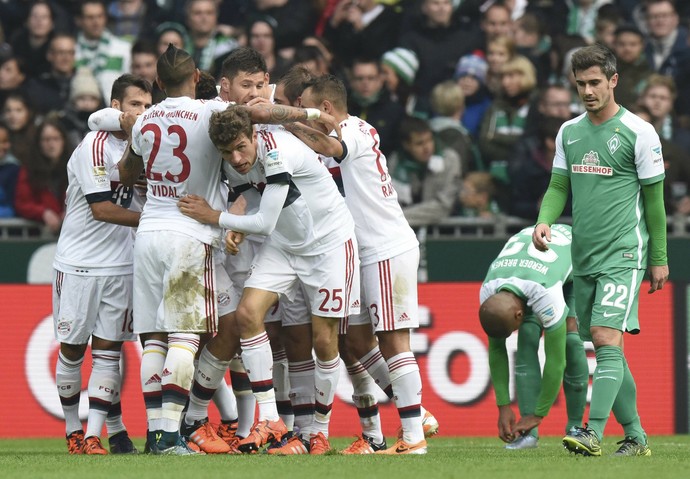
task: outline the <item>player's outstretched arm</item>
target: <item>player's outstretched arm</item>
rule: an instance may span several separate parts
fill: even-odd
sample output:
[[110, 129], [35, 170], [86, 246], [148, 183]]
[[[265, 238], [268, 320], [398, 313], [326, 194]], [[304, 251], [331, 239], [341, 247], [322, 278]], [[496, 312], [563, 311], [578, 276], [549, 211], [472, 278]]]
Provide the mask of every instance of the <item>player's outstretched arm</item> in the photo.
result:
[[344, 149], [342, 143], [335, 138], [327, 135], [302, 123], [291, 123], [283, 126], [300, 139], [304, 143], [316, 152], [325, 156], [336, 158], [342, 158], [344, 155]]
[[542, 200], [541, 206], [532, 239], [534, 245], [538, 250], [543, 251], [548, 250], [548, 243], [551, 239], [550, 230], [550, 225], [554, 223], [561, 214], [565, 206], [570, 188], [570, 183], [568, 177], [563, 175], [552, 173], [551, 180]]
[[114, 131], [112, 132], [123, 131], [130, 137], [133, 126], [137, 119], [139, 114], [132, 112], [123, 112], [115, 108], [104, 108], [93, 113], [89, 116], [88, 123], [89, 129], [93, 131]]
[[187, 195], [182, 197], [178, 203], [178, 207], [183, 214], [190, 217], [203, 224], [219, 225], [218, 224], [221, 212], [211, 208], [205, 199], [196, 195]]
[[498, 424], [498, 432], [499, 438], [505, 442], [510, 442], [515, 438], [512, 432], [515, 421], [515, 416], [510, 405], [508, 355], [504, 339], [493, 338], [489, 337], [489, 363], [491, 379], [494, 389], [497, 404], [499, 412]]
[[261, 103], [250, 105], [234, 106], [238, 108], [246, 108], [253, 123], [266, 124], [281, 124], [292, 123], [302, 121], [316, 121], [324, 125], [328, 131], [335, 130], [340, 138], [340, 129], [339, 124], [333, 116], [314, 108], [298, 108], [284, 105], [280, 105]]
[[126, 186], [131, 187], [135, 185], [139, 179], [144, 168], [143, 158], [132, 151], [131, 146], [128, 146], [126, 149], [122, 159], [118, 163], [118, 169], [121, 183]]
[[643, 200], [645, 211], [645, 219], [649, 233], [649, 272], [651, 284], [648, 293], [652, 293], [663, 288], [663, 286], [668, 279], [669, 273], [667, 254], [666, 227], [666, 217], [663, 198], [663, 182], [660, 181], [653, 184], [642, 186]]
[[119, 225], [133, 227], [137, 227], [139, 223], [140, 213], [122, 207], [114, 204], [111, 201], [107, 200], [106, 201], [102, 201], [91, 203], [89, 205], [95, 220]]

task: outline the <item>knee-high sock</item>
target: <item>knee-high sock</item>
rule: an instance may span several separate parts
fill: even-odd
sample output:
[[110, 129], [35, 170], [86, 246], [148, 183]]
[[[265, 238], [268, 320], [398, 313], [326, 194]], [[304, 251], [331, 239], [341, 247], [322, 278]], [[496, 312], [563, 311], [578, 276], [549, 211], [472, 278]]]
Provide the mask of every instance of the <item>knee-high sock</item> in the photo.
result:
[[109, 411], [114, 399], [120, 395], [120, 370], [119, 363], [121, 355], [119, 351], [97, 350], [92, 350], [92, 370], [88, 385], [89, 403], [89, 412], [86, 432], [85, 437], [95, 436], [100, 437]]
[[[121, 394], [116, 400], [116, 402], [113, 402], [110, 407], [106, 419], [106, 426], [108, 437], [112, 437], [114, 435], [118, 433], [126, 430], [122, 417], [122, 409], [120, 400], [121, 398]], [[120, 386], [120, 392], [121, 390], [121, 384]]]
[[359, 361], [373, 379], [375, 383], [379, 386], [390, 399], [393, 399], [393, 393], [388, 365], [382, 355], [378, 346], [376, 346], [362, 357]]
[[373, 380], [365, 368], [358, 361], [353, 364], [348, 366], [347, 370], [351, 380], [353, 388], [353, 402], [357, 409], [363, 434], [372, 439], [377, 443], [381, 443], [383, 439], [378, 403], [374, 394], [376, 386]]
[[623, 380], [624, 372], [624, 364], [622, 352], [620, 348], [616, 346], [602, 346], [596, 349], [596, 354], [597, 364], [593, 378], [592, 393], [588, 425], [596, 434], [601, 441], [603, 437], [604, 430], [614, 402], [617, 396]]
[[[534, 414], [538, 397], [541, 389], [541, 370], [538, 355], [539, 342], [541, 334], [541, 328], [536, 324], [527, 322], [522, 324], [519, 330], [515, 369], [515, 376], [518, 405], [521, 416], [532, 415]], [[533, 436], [538, 438], [538, 428], [534, 428], [528, 433]]]
[[233, 422], [238, 420], [238, 409], [236, 397], [233, 392], [231, 386], [223, 380], [222, 380], [215, 392], [212, 399], [219, 411], [222, 422]]
[[315, 412], [313, 426], [313, 433], [317, 435], [320, 431], [324, 436], [328, 437], [328, 430], [333, 402], [340, 373], [340, 357], [336, 356], [335, 358], [327, 361], [321, 361], [317, 357], [315, 371]]
[[[162, 428], [164, 432], [170, 434], [169, 438], [178, 437], [182, 412], [188, 398], [194, 373], [194, 360], [199, 344], [199, 335], [189, 333], [170, 333], [168, 337], [168, 352], [164, 365], [161, 384], [162, 394]], [[170, 441], [165, 441], [169, 446]]]
[[647, 436], [641, 425], [636, 402], [636, 384], [626, 361], [623, 357], [624, 373], [623, 380], [620, 389], [612, 406], [612, 410], [618, 422], [623, 426], [625, 436], [635, 439], [638, 443], [647, 444]]
[[294, 430], [298, 432], [302, 438], [309, 440], [312, 430], [315, 411], [315, 363], [313, 359], [311, 360], [296, 362], [289, 362], [290, 394], [291, 402], [294, 413]]
[[230, 362], [230, 374], [233, 392], [237, 401], [238, 413], [238, 424], [237, 435], [241, 437], [245, 437], [249, 435], [254, 422], [256, 406], [256, 401], [251, 388], [251, 383], [242, 362], [241, 356], [237, 355]]
[[140, 371], [141, 382], [145, 405], [148, 425], [147, 426], [149, 431], [155, 431], [162, 430], [161, 416], [162, 410], [162, 399], [161, 378], [168, 349], [167, 343], [156, 340], [148, 340], [145, 343], [142, 355]]
[[267, 334], [264, 332], [254, 337], [246, 339], [241, 339], [242, 355], [242, 360], [250, 380], [253, 393], [256, 399], [259, 409], [259, 420], [277, 420], [279, 417], [277, 410], [271, 369], [273, 364], [271, 347], [268, 338]]
[[421, 411], [421, 403], [422, 387], [421, 378], [416, 360], [412, 352], [404, 352], [390, 358], [387, 362], [389, 368], [395, 403], [400, 416], [403, 432], [403, 440], [411, 444], [417, 443], [424, 440]]
[[199, 356], [198, 364], [195, 372], [189, 397], [189, 406], [185, 418], [185, 423], [191, 425], [196, 421], [204, 419], [208, 416], [208, 407], [211, 400], [215, 395], [219, 387], [224, 388], [224, 383], [223, 378], [228, 367], [230, 361], [223, 361], [218, 359], [205, 347]]
[[589, 369], [586, 355], [583, 343], [577, 332], [568, 332], [566, 336], [566, 366], [564, 374], [563, 387], [566, 404], [568, 420], [566, 427], [566, 435], [573, 426], [581, 426], [586, 405], [586, 400], [589, 377]]
[[56, 382], [57, 390], [65, 419], [66, 435], [78, 430], [82, 430], [82, 424], [79, 418], [79, 406], [82, 380], [81, 375], [81, 368], [84, 358], [74, 361], [68, 360], [60, 351], [58, 358], [56, 369]]
[[276, 401], [277, 409], [280, 416], [283, 420], [288, 430], [292, 432], [294, 425], [294, 414], [290, 399], [290, 387], [287, 356], [285, 350], [283, 349], [277, 351], [273, 351], [273, 381], [275, 389]]

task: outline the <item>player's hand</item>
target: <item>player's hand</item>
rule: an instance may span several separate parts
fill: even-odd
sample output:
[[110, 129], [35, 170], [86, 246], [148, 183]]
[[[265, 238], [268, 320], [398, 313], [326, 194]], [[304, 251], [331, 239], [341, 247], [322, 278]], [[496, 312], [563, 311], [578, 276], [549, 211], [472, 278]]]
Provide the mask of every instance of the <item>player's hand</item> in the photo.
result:
[[272, 105], [272, 104], [269, 99], [262, 97], [255, 97], [246, 103], [246, 106], [254, 106], [259, 104], [268, 105]]
[[46, 209], [43, 213], [42, 218], [45, 225], [49, 228], [52, 233], [58, 233], [60, 229], [62, 224], [62, 220], [59, 214], [50, 209]]
[[319, 118], [313, 121], [321, 124], [325, 127], [327, 132], [334, 131], [335, 129], [339, 142], [342, 138], [340, 126], [336, 119], [331, 115], [327, 113], [322, 111]]
[[668, 279], [669, 275], [669, 269], [667, 265], [662, 266], [650, 266], [649, 271], [651, 284], [648, 293], [651, 294], [658, 290], [661, 290]]
[[512, 409], [508, 404], [504, 406], [499, 406], [499, 415], [498, 422], [499, 438], [507, 443], [512, 442], [515, 438], [515, 434], [512, 432], [516, 421], [515, 415]]
[[539, 426], [543, 419], [543, 417], [532, 415], [528, 415], [522, 417], [513, 427], [511, 432], [514, 436], [519, 435], [524, 435], [528, 433], [532, 428]]
[[535, 228], [532, 235], [532, 241], [534, 246], [540, 251], [548, 251], [548, 243], [551, 242], [551, 231], [550, 226], [544, 223], [538, 223]]
[[128, 112], [123, 112], [120, 116], [120, 124], [122, 131], [127, 133], [128, 137], [131, 137], [132, 130], [135, 123], [139, 115], [138, 113]]
[[203, 224], [209, 224], [218, 225], [220, 214], [220, 212], [211, 208], [204, 198], [196, 195], [189, 195], [182, 197], [178, 203], [178, 207], [183, 214], [192, 218]]
[[226, 250], [229, 254], [234, 255], [239, 254], [239, 246], [243, 241], [245, 236], [244, 233], [237, 232], [233, 231], [228, 231], [225, 238]]

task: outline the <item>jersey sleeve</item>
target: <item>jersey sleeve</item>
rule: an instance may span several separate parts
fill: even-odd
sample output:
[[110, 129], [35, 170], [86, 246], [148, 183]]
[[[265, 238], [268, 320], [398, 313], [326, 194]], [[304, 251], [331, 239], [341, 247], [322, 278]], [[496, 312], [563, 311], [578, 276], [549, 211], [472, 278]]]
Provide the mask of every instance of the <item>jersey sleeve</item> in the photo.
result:
[[661, 142], [658, 135], [651, 125], [646, 125], [637, 135], [635, 147], [635, 165], [640, 183], [644, 185], [656, 183], [664, 178], [664, 165]]
[[72, 159], [73, 164], [72, 167], [77, 180], [80, 185], [85, 197], [89, 203], [94, 202], [109, 200], [111, 193], [111, 172], [107, 169], [105, 151], [108, 133], [104, 132], [93, 132], [88, 134]]
[[[359, 158], [359, 145], [361, 141], [361, 132], [355, 128], [343, 128], [341, 131], [342, 143], [344, 151], [343, 157], [339, 159], [335, 159], [337, 163], [348, 162], [354, 161], [354, 159]], [[335, 134], [334, 132], [331, 136]]]
[[143, 120], [144, 115], [140, 115], [137, 119], [132, 129], [131, 149], [137, 156], [142, 156], [142, 147], [141, 142], [143, 137], [141, 132]]
[[290, 182], [294, 171], [293, 158], [298, 155], [288, 154], [294, 148], [296, 143], [302, 144], [294, 137], [295, 142], [290, 141], [291, 137], [287, 133], [283, 134], [280, 131], [262, 130], [258, 132], [262, 139], [259, 146], [259, 154], [263, 159], [267, 184], [285, 184]]
[[562, 126], [559, 130], [555, 142], [556, 150], [553, 162], [553, 168], [552, 172], [562, 175], [569, 176], [569, 171], [567, 163], [565, 154], [565, 150], [563, 146], [563, 139], [564, 127]]

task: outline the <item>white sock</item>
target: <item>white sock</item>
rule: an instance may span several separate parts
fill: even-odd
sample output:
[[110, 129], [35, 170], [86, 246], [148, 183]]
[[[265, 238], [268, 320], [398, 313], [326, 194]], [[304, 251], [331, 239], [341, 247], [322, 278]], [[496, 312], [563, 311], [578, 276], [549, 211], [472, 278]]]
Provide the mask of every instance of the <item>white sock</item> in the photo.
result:
[[248, 437], [254, 423], [256, 408], [256, 400], [252, 391], [250, 381], [242, 362], [241, 356], [237, 355], [230, 362], [230, 374], [233, 391], [237, 402], [238, 414], [238, 426], [237, 435], [241, 437]]
[[161, 384], [162, 394], [162, 431], [176, 433], [179, 429], [182, 412], [186, 404], [194, 373], [194, 359], [199, 343], [199, 334], [183, 333], [169, 333], [168, 338], [168, 352], [164, 365]]
[[277, 351], [273, 351], [273, 382], [275, 390], [277, 411], [283, 420], [288, 430], [292, 432], [294, 425], [294, 415], [290, 398], [290, 387], [287, 356], [285, 350], [283, 349]]
[[266, 331], [254, 337], [246, 339], [241, 339], [242, 355], [242, 360], [250, 380], [253, 393], [256, 399], [259, 409], [259, 421], [268, 420], [274, 421], [279, 419], [275, 399], [275, 393], [273, 386], [272, 374], [271, 370], [273, 363], [270, 343]]
[[383, 436], [378, 405], [374, 392], [377, 387], [371, 377], [363, 366], [358, 361], [347, 367], [347, 368], [353, 387], [353, 393], [352, 398], [354, 404], [357, 408], [363, 434], [374, 440], [375, 443], [380, 444], [383, 440]]
[[75, 431], [84, 429], [79, 417], [79, 404], [81, 393], [81, 386], [82, 382], [81, 373], [81, 369], [84, 359], [83, 357], [76, 361], [72, 361], [63, 356], [62, 352], [59, 352], [56, 367], [56, 384], [59, 397], [65, 419], [66, 435], [68, 435]]
[[168, 349], [167, 343], [156, 340], [149, 340], [145, 342], [142, 354], [140, 373], [142, 389], [145, 404], [148, 430], [153, 431], [162, 430], [161, 418], [162, 406], [162, 401], [161, 378]]
[[109, 411], [114, 399], [120, 395], [119, 387], [120, 385], [120, 370], [119, 363], [121, 354], [120, 351], [98, 350], [92, 350], [92, 370], [88, 385], [89, 403], [89, 412], [85, 437], [95, 436], [100, 437]]
[[377, 346], [362, 357], [359, 361], [364, 367], [377, 385], [382, 389], [387, 396], [391, 399], [393, 398], [393, 392], [391, 384], [389, 369], [388, 365], [382, 355], [378, 346]]
[[[120, 399], [119, 395], [116, 401], [112, 403], [107, 415], [105, 423], [108, 437], [111, 437], [118, 433], [126, 430], [125, 426], [122, 419], [122, 412]], [[121, 389], [121, 383], [120, 385], [120, 391]]]
[[202, 420], [208, 416], [208, 407], [211, 400], [215, 395], [220, 384], [222, 387], [223, 379], [228, 367], [229, 361], [222, 361], [217, 358], [205, 347], [200, 354], [193, 381], [189, 397], [189, 403], [185, 418], [185, 423], [191, 425], [196, 421]]
[[301, 437], [308, 440], [312, 431], [314, 417], [315, 399], [315, 363], [313, 359], [297, 362], [289, 362], [290, 393], [291, 401], [294, 413], [294, 423], [293, 430], [298, 431]]
[[424, 440], [421, 411], [421, 405], [422, 383], [418, 365], [412, 352], [404, 352], [393, 357], [388, 360], [391, 382], [393, 389], [395, 402], [401, 421], [403, 432], [403, 440], [411, 445]]
[[314, 420], [313, 425], [314, 429], [313, 434], [323, 433], [328, 438], [328, 430], [333, 402], [340, 373], [340, 357], [336, 356], [335, 358], [327, 361], [320, 361], [317, 357], [315, 371], [315, 391], [316, 395]]

